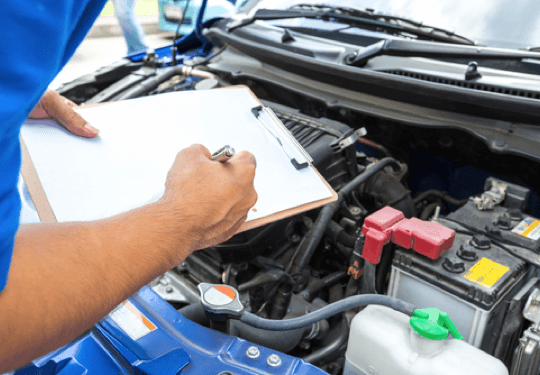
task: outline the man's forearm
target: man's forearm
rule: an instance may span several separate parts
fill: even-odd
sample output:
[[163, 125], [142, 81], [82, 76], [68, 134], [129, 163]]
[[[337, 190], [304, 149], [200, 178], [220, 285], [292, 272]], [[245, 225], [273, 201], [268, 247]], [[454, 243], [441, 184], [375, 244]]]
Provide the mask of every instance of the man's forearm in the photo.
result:
[[17, 235], [7, 286], [0, 296], [0, 321], [2, 321], [0, 349], [0, 373], [10, 370], [57, 348], [73, 339], [103, 317], [123, 300], [153, 279], [182, 261], [194, 248], [189, 238], [183, 238], [181, 233], [189, 233], [188, 227], [184, 232], [176, 230], [182, 227], [181, 223], [171, 223], [166, 206], [159, 202], [109, 219], [84, 223], [45, 224], [21, 226]]

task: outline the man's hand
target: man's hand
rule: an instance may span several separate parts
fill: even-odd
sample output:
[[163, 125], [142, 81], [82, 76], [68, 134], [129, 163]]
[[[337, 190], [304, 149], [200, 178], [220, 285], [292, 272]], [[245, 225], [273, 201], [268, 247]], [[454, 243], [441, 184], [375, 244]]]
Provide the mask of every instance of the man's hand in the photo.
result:
[[179, 152], [174, 163], [169, 172], [166, 184], [166, 191], [161, 201], [170, 206], [175, 218], [189, 234], [194, 241], [192, 250], [200, 249], [220, 243], [232, 237], [247, 218], [248, 211], [257, 202], [257, 194], [254, 188], [254, 180], [256, 163], [253, 155], [244, 151], [240, 152], [224, 163], [211, 160], [211, 153], [203, 145], [193, 145]]
[[47, 90], [36, 106], [29, 115], [29, 118], [34, 119], [54, 119], [58, 121], [68, 130], [74, 134], [83, 137], [92, 138], [98, 135], [99, 130], [93, 127], [89, 124], [77, 113], [73, 110], [78, 106], [75, 103], [68, 99], [63, 97], [55, 91], [51, 90]]
[[9, 371], [51, 351], [74, 339], [140, 288], [168, 270], [184, 261], [194, 250], [221, 243], [234, 235], [257, 200], [257, 195], [254, 189], [255, 159], [250, 153], [242, 152], [223, 163], [210, 160], [210, 152], [201, 145], [195, 145], [179, 152], [169, 172], [164, 197], [158, 201], [107, 219], [84, 222], [24, 225], [18, 230], [7, 287], [0, 295], [0, 322], [10, 322], [0, 327], [0, 374]]

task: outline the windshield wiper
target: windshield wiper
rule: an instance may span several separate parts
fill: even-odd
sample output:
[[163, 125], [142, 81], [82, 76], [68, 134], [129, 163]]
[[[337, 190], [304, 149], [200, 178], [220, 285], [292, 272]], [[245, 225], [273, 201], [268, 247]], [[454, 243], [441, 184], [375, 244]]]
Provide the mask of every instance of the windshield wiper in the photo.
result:
[[258, 20], [273, 20], [297, 18], [321, 19], [327, 21], [344, 23], [348, 25], [376, 31], [384, 31], [393, 35], [409, 37], [414, 36], [421, 40], [429, 40], [446, 43], [470, 45], [474, 45], [474, 42], [464, 37], [457, 35], [450, 31], [422, 25], [409, 20], [406, 25], [404, 19], [399, 19], [403, 21], [400, 25], [389, 20], [399, 18], [388, 16], [386, 21], [378, 15], [373, 15], [370, 13], [354, 9], [334, 7], [322, 7], [316, 10], [308, 9], [291, 9], [287, 10], [271, 9], [258, 9], [252, 17], [239, 20], [234, 20], [228, 24], [228, 32], [240, 27], [248, 25]]
[[445, 29], [426, 25], [421, 22], [415, 21], [411, 19], [382, 13], [369, 8], [363, 9], [344, 7], [334, 7], [329, 5], [317, 4], [296, 4], [289, 9], [297, 9], [307, 11], [324, 10], [343, 15], [371, 20], [390, 25], [398, 26], [405, 32], [411, 33], [417, 36], [421, 36], [426, 38], [436, 40], [439, 36], [444, 40], [438, 40], [449, 43], [453, 43], [471, 45], [477, 45], [474, 41], [457, 34], [452, 30]]
[[476, 60], [486, 59], [497, 60], [519, 60], [527, 58], [540, 59], [540, 53], [505, 49], [444, 44], [420, 41], [410, 40], [389, 39], [380, 41], [355, 52], [345, 57], [344, 63], [348, 65], [362, 67], [372, 58], [383, 55], [409, 57], [448, 58], [470, 58]]

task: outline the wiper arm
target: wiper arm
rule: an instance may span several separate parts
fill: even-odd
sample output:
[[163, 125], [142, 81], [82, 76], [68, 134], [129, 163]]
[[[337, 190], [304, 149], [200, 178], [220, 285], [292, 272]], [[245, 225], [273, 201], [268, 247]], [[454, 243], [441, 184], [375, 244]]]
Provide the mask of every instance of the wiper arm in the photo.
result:
[[457, 34], [454, 31], [427, 25], [407, 18], [385, 14], [380, 12], [377, 12], [373, 9], [362, 9], [346, 7], [334, 7], [329, 5], [315, 4], [296, 4], [289, 9], [296, 9], [306, 11], [314, 10], [325, 11], [347, 16], [356, 17], [375, 21], [398, 27], [404, 32], [407, 32], [430, 39], [443, 41], [449, 43], [454, 43], [470, 45], [476, 45], [476, 42], [465, 37]]
[[[253, 16], [245, 19], [231, 21], [227, 26], [229, 32], [239, 27], [245, 26], [250, 24], [257, 20], [273, 20], [297, 18], [307, 18], [341, 22], [351, 26], [355, 26], [368, 29], [379, 30], [383, 30], [392, 34], [409, 37], [413, 35], [424, 40], [433, 40], [441, 42], [459, 44], [474, 45], [474, 42], [468, 39], [457, 35], [449, 31], [426, 26], [419, 27], [416, 23], [413, 28], [413, 21], [410, 21], [408, 25], [401, 25], [382, 20], [367, 13], [363, 13], [357, 10], [345, 8], [335, 8], [327, 7], [323, 9], [312, 10], [308, 9], [291, 9], [287, 10], [271, 9], [258, 9]], [[367, 15], [364, 17], [358, 15], [361, 13]], [[352, 14], [353, 11], [357, 13]]]
[[247, 18], [240, 20], [234, 20], [228, 24], [228, 31], [231, 31], [239, 27], [245, 26], [250, 24], [258, 20], [274, 20], [296, 18], [315, 18], [320, 17], [327, 14], [327, 12], [303, 10], [285, 10], [263, 9], [258, 9], [252, 17]]
[[540, 58], [540, 53], [520, 51], [508, 49], [456, 45], [410, 40], [389, 39], [380, 41], [358, 51], [345, 57], [344, 63], [348, 65], [362, 67], [371, 59], [375, 57], [384, 55], [410, 57], [447, 58], [469, 58], [476, 59], [511, 60], [519, 60], [527, 58]]

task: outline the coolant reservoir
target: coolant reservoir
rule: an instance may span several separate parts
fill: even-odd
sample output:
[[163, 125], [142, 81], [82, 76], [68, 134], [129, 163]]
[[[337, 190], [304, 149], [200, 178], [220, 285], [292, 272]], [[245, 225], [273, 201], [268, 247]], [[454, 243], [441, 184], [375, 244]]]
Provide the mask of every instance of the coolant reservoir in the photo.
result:
[[[386, 307], [370, 305], [356, 315], [352, 322], [343, 375], [469, 375], [508, 375], [508, 370], [501, 361], [462, 340], [457, 330], [446, 314], [436, 309], [416, 310], [412, 318]], [[449, 332], [457, 338], [448, 337]]]

